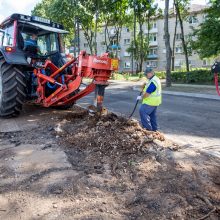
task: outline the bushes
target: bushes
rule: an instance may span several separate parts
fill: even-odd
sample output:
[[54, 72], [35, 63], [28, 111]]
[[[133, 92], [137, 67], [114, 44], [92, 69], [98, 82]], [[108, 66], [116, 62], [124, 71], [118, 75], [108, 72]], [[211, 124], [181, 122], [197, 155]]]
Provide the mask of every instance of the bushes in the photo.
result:
[[155, 75], [161, 79], [165, 79], [166, 77], [166, 75], [164, 71], [159, 71], [161, 72], [156, 71], [155, 73], [157, 74]]
[[[194, 69], [188, 72], [184, 71], [173, 71], [171, 74], [171, 78], [173, 83], [186, 83], [205, 84], [212, 84], [214, 79], [214, 76], [209, 69]], [[166, 75], [164, 71], [158, 72], [156, 70], [156, 75], [161, 79], [165, 79], [166, 77]]]
[[175, 71], [171, 73], [172, 82], [183, 83], [199, 83], [197, 84], [206, 83], [212, 83], [214, 77], [210, 70], [204, 69], [196, 69], [188, 72], [184, 71]]
[[[214, 76], [209, 69], [193, 69], [188, 73], [185, 71], [175, 71], [171, 73], [172, 82], [175, 83], [186, 83], [205, 84], [213, 84]], [[132, 75], [131, 73], [114, 73], [112, 79], [121, 80], [127, 80], [136, 81], [141, 79], [145, 76], [144, 75], [143, 73], [135, 74]], [[155, 71], [156, 75], [161, 79], [165, 79], [166, 77], [165, 71]]]
[[137, 81], [143, 78], [144, 74], [143, 76], [143, 73], [133, 74], [126, 72], [118, 73], [120, 72], [114, 72], [112, 75], [111, 79], [116, 80], [120, 80], [133, 81]]

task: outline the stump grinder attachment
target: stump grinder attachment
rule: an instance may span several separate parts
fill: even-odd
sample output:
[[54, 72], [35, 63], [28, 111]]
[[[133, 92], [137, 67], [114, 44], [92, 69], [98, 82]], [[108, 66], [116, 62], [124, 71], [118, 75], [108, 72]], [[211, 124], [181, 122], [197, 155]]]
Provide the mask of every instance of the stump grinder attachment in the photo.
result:
[[[104, 92], [107, 85], [112, 72], [113, 71], [118, 69], [118, 59], [113, 59], [109, 58], [107, 52], [101, 56], [88, 55], [85, 51], [81, 51], [78, 57], [71, 60], [64, 65], [60, 69], [56, 66], [49, 60], [45, 61], [44, 65], [36, 65], [34, 70], [34, 74], [36, 78], [37, 82], [37, 89], [36, 89], [38, 98], [36, 102], [41, 105], [45, 107], [56, 106], [68, 106], [73, 104], [79, 99], [89, 94], [94, 91], [96, 92], [96, 97], [97, 107], [98, 111], [102, 111], [103, 106]], [[94, 80], [89, 84], [82, 90], [79, 89], [81, 84], [84, 77], [89, 78]], [[49, 93], [48, 88], [51, 88]]]

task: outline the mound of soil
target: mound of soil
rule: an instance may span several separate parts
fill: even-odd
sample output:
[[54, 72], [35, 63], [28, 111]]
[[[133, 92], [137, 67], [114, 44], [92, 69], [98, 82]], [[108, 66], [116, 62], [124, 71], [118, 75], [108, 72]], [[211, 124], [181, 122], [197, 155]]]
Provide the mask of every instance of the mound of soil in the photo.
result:
[[[219, 219], [220, 194], [218, 181], [220, 168], [219, 163], [216, 158], [211, 158], [206, 155], [202, 155], [197, 152], [191, 152], [189, 157], [186, 152], [173, 142], [165, 139], [163, 135], [159, 132], [155, 132], [147, 131], [141, 127], [137, 121], [127, 119], [111, 113], [104, 116], [90, 115], [86, 109], [75, 108], [71, 113], [61, 118], [63, 120], [55, 127], [56, 133], [62, 140], [61, 144], [65, 143], [67, 154], [71, 163], [76, 166], [75, 155], [72, 159], [73, 151], [83, 152], [87, 154], [82, 160], [77, 161], [77, 166], [84, 166], [84, 172], [89, 176], [89, 180], [86, 184], [89, 188], [104, 189], [114, 194], [116, 207], [108, 206], [110, 210], [120, 213], [120, 218], [127, 216], [131, 219], [203, 219], [207, 218], [214, 219]], [[94, 177], [94, 172], [99, 177]]]
[[0, 133], [0, 219], [15, 219], [70, 220], [74, 219], [87, 220], [103, 220], [156, 219], [160, 220], [171, 219], [180, 220], [199, 219], [220, 220], [220, 162], [218, 158], [196, 150], [189, 146], [179, 146], [173, 141], [168, 140], [159, 132], [152, 132], [142, 129], [137, 121], [127, 119], [112, 113], [103, 116], [99, 116], [79, 107], [75, 107], [69, 111], [59, 111], [52, 109], [33, 109], [28, 106], [22, 123], [27, 124], [33, 123], [31, 129], [26, 128], [17, 132], [6, 132]]

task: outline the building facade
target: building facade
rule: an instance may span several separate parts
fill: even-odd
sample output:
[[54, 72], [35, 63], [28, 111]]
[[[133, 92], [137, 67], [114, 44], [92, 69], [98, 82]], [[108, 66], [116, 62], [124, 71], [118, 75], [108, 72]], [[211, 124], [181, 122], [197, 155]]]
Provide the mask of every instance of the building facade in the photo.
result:
[[[149, 52], [146, 56], [143, 67], [144, 68], [148, 65], [152, 66], [156, 70], [160, 71], [165, 70], [166, 62], [166, 53], [164, 35], [164, 22], [163, 18], [159, 18], [152, 21], [150, 32], [150, 37]], [[136, 63], [131, 54], [126, 51], [130, 46], [133, 39], [133, 33], [128, 27], [123, 27], [122, 29], [120, 41], [118, 47], [113, 38], [110, 44], [113, 51], [116, 52], [120, 60], [120, 72], [131, 72], [135, 71], [135, 67]], [[194, 36], [191, 36], [194, 28], [198, 28], [200, 24], [204, 21], [206, 17], [203, 11], [206, 6], [198, 5], [191, 5], [189, 16], [183, 21], [185, 39], [187, 40], [189, 37], [194, 38]], [[185, 56], [184, 56], [181, 38], [181, 32], [179, 22], [177, 26], [175, 49], [174, 47], [175, 57], [175, 69], [185, 68]], [[207, 59], [201, 60], [196, 52], [192, 51], [189, 56], [189, 63], [191, 68], [195, 68], [210, 67], [213, 61]], [[98, 56], [106, 51], [106, 46], [104, 43], [104, 26], [97, 35], [97, 50]], [[173, 42], [175, 27], [175, 16], [171, 16], [169, 20], [169, 28], [171, 47], [173, 50], [172, 42]], [[88, 44], [86, 40], [82, 31], [80, 33], [80, 49], [89, 52]], [[115, 29], [110, 27], [109, 30], [110, 37], [115, 37]], [[148, 32], [147, 25], [144, 25], [144, 33], [147, 37]]]

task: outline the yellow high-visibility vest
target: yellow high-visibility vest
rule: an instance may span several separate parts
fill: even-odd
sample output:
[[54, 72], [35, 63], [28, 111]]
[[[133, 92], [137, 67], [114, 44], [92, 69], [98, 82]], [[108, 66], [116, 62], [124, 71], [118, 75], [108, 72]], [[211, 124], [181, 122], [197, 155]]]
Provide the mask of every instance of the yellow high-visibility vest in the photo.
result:
[[154, 83], [155, 87], [156, 85], [156, 90], [147, 97], [143, 99], [142, 104], [146, 104], [152, 106], [159, 106], [161, 104], [162, 100], [162, 89], [160, 79], [156, 76], [152, 76], [154, 77], [150, 80], [149, 81], [146, 85], [144, 89], [144, 92], [146, 92], [148, 87], [149, 87], [151, 83]]

